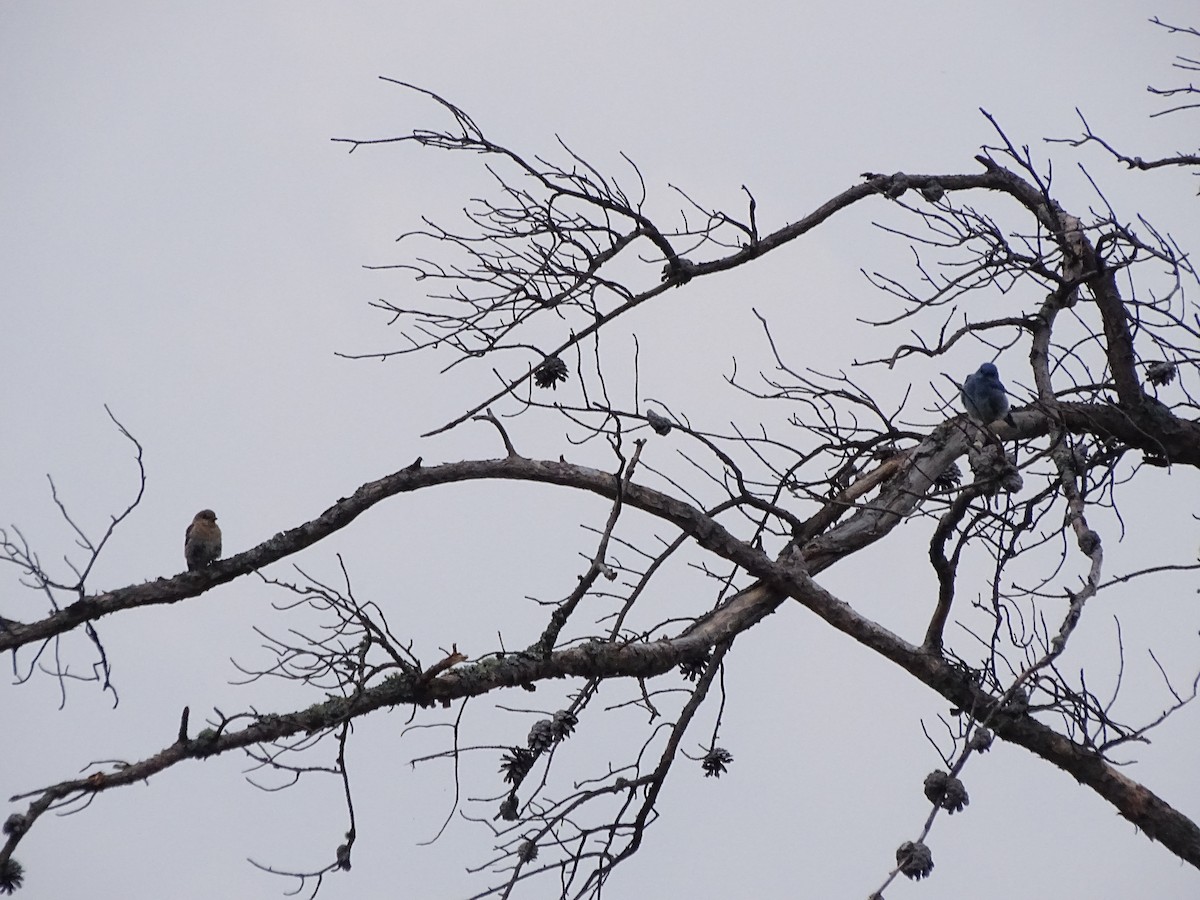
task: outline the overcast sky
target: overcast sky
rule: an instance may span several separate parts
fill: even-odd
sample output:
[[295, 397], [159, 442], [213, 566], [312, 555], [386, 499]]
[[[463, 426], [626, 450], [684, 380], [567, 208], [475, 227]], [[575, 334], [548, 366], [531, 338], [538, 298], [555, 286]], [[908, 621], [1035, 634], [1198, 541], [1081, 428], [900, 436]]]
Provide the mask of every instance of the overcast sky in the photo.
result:
[[[1100, 154], [1041, 143], [1078, 132], [1077, 107], [1130, 153], [1151, 157], [1195, 147], [1196, 117], [1158, 118], [1145, 86], [1184, 83], [1171, 58], [1200, 48], [1147, 23], [1147, 15], [1197, 25], [1192, 2], [1012, 2], [992, 7], [946, 1], [921, 3], [272, 3], [10, 3], [0, 5], [0, 423], [0, 525], [17, 524], [51, 567], [73, 548], [44, 479], [49, 472], [78, 524], [95, 536], [132, 497], [138, 478], [130, 447], [106, 418], [105, 404], [145, 447], [147, 495], [90, 575], [94, 592], [180, 572], [182, 531], [199, 508], [217, 510], [228, 556], [314, 517], [358, 486], [423, 456], [428, 463], [501, 455], [493, 429], [471, 424], [431, 440], [419, 437], [495, 389], [489, 364], [434, 377], [449, 358], [411, 356], [381, 364], [335, 357], [399, 346], [372, 299], [412, 303], [423, 287], [401, 273], [362, 268], [405, 261], [396, 237], [427, 215], [446, 220], [489, 185], [477, 160], [397, 145], [349, 153], [331, 137], [378, 138], [448, 123], [437, 107], [378, 78], [407, 79], [455, 101], [495, 140], [531, 155], [557, 153], [556, 135], [604, 170], [627, 175], [621, 152], [637, 162], [650, 190], [651, 214], [673, 221], [673, 184], [706, 203], [742, 211], [742, 184], [754, 191], [762, 230], [796, 220], [870, 171], [974, 172], [979, 145], [996, 141], [981, 106], [1040, 159], [1053, 157], [1057, 197], [1079, 215], [1101, 204], [1075, 163], [1084, 162], [1125, 218], [1144, 211], [1188, 246], [1196, 239], [1195, 183], [1176, 171], [1129, 177]], [[865, 897], [883, 880], [897, 844], [917, 834], [928, 810], [919, 785], [938, 761], [920, 729], [947, 711], [936, 695], [790, 606], [738, 643], [729, 659], [724, 740], [736, 763], [720, 781], [685, 763], [672, 776], [644, 849], [609, 883], [611, 897]], [[428, 664], [453, 643], [470, 654], [530, 643], [545, 615], [525, 598], [569, 593], [605, 504], [528, 486], [474, 484], [397, 497], [295, 560], [318, 577], [335, 579], [340, 551], [362, 596], [378, 601]], [[254, 870], [245, 857], [288, 870], [323, 866], [345, 829], [339, 786], [332, 778], [265, 795], [241, 779], [248, 761], [231, 756], [169, 769], [145, 787], [108, 792], [75, 817], [42, 819], [16, 854], [28, 871], [24, 897], [277, 897], [292, 884]], [[142, 759], [172, 742], [185, 704], [197, 724], [212, 708], [286, 711], [314, 700], [287, 684], [234, 685], [236, 668], [270, 662], [254, 627], [280, 634], [291, 624], [262, 585], [245, 578], [184, 604], [127, 613], [99, 623], [121, 698], [73, 683], [61, 711], [58, 682], [45, 676], [3, 690], [2, 796], [72, 777], [93, 760]], [[905, 245], [870, 228], [882, 206], [854, 210], [760, 264], [674, 292], [630, 321], [642, 347], [642, 392], [716, 428], [755, 415], [721, 377], [769, 364], [754, 308], [767, 316], [795, 364], [837, 372], [906, 338], [855, 322], [889, 308], [858, 270], [900, 271], [910, 260]], [[970, 810], [936, 826], [932, 879], [892, 885], [888, 898], [1197, 897], [1200, 878], [1072, 778], [1003, 744], [969, 769]], [[352, 872], [327, 879], [322, 898], [463, 897], [499, 879], [464, 871], [491, 858], [490, 831], [459, 819], [430, 847], [454, 796], [449, 766], [407, 762], [445, 746], [445, 732], [403, 732], [407, 709], [361, 723], [352, 746], [359, 833]], [[1199, 660], [1194, 582], [1159, 594], [1148, 585], [1095, 600], [1067, 668], [1115, 657], [1118, 613], [1130, 658], [1126, 689], [1147, 719], [1169, 702], [1143, 648], [1165, 646], [1167, 670], [1186, 683]], [[915, 640], [933, 598], [922, 531], [831, 572], [823, 584]], [[1195, 472], [1156, 475], [1158, 518], [1150, 531], [1104, 531], [1110, 576], [1196, 553]], [[1194, 818], [1200, 815], [1200, 711], [1188, 708], [1162, 728], [1126, 771]], [[572, 778], [592, 777], [644, 734], [645, 718], [630, 711], [600, 717], [572, 739]], [[897, 399], [911, 382], [935, 425], [939, 373], [963, 376], [979, 350], [877, 379], [881, 396]], [[606, 464], [602, 453], [572, 448], [551, 419], [515, 420], [512, 433], [523, 453]], [[469, 743], [521, 744], [532, 718], [470, 707]], [[24, 621], [42, 616], [41, 600], [0, 569], [0, 613]], [[480, 755], [463, 785], [471, 797], [500, 793], [494, 755]], [[570, 684], [502, 702], [556, 710]], [[93, 659], [82, 637], [65, 638], [60, 655], [82, 674]], [[704, 581], [680, 572], [678, 587], [709, 597]], [[692, 752], [712, 717], [684, 742]]]

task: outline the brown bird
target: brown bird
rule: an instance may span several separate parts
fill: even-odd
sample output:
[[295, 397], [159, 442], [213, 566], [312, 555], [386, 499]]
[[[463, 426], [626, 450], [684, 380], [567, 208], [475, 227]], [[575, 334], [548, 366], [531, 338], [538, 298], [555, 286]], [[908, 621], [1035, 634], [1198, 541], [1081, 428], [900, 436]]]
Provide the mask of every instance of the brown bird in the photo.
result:
[[197, 513], [185, 533], [184, 551], [189, 571], [195, 571], [209, 565], [220, 557], [222, 546], [221, 530], [216, 523], [216, 515], [211, 509], [205, 509]]

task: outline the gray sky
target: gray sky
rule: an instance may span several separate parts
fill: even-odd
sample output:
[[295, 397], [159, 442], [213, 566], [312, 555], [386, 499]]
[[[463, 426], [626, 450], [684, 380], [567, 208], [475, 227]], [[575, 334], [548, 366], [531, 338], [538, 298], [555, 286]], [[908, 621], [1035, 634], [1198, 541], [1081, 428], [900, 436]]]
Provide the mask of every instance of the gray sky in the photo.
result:
[[[1084, 162], [1124, 217], [1144, 211], [1187, 246], [1195, 227], [1194, 183], [1178, 172], [1127, 177], [1101, 155], [1040, 143], [1077, 132], [1076, 106], [1128, 152], [1151, 157], [1195, 146], [1195, 118], [1147, 119], [1157, 106], [1144, 86], [1182, 83], [1170, 60], [1198, 48], [1145, 22], [1148, 14], [1195, 26], [1190, 2], [1006, 3], [1002, 14], [955, 2], [822, 4], [550, 4], [7, 4], [0, 7], [0, 357], [6, 388], [0, 396], [0, 524], [17, 523], [49, 564], [72, 547], [49, 495], [48, 472], [82, 528], [97, 535], [137, 487], [130, 448], [106, 419], [104, 403], [145, 446], [147, 497], [99, 561], [88, 584], [96, 591], [178, 573], [183, 527], [202, 506], [218, 510], [228, 556], [313, 517], [361, 484], [408, 464], [500, 455], [494, 431], [474, 424], [425, 441], [418, 437], [494, 389], [489, 364], [433, 378], [448, 357], [353, 363], [333, 355], [398, 346], [371, 299], [411, 302], [423, 287], [402, 274], [361, 268], [405, 260], [395, 238], [426, 214], [446, 220], [488, 185], [477, 160], [393, 145], [348, 153], [330, 137], [380, 137], [447, 123], [438, 109], [376, 76], [414, 81], [460, 104], [493, 139], [531, 155], [556, 152], [555, 134], [601, 168], [626, 176], [621, 151], [637, 162], [649, 186], [651, 214], [673, 221], [671, 183], [706, 203], [741, 210], [741, 184], [754, 191], [763, 230], [799, 218], [870, 171], [973, 172], [979, 145], [995, 141], [981, 106], [1039, 158], [1054, 157], [1057, 196], [1078, 214], [1100, 203], [1075, 163]], [[677, 767], [643, 851], [609, 883], [612, 897], [866, 897], [887, 873], [895, 846], [918, 831], [928, 808], [919, 785], [938, 761], [919, 728], [945, 712], [944, 701], [794, 607], [739, 641], [729, 660], [723, 741], [737, 760], [725, 778], [704, 780], [697, 764]], [[334, 579], [343, 552], [360, 595], [377, 600], [427, 663], [453, 642], [470, 654], [528, 643], [544, 616], [524, 598], [567, 594], [594, 540], [577, 523], [603, 524], [604, 503], [526, 486], [474, 484], [395, 498], [296, 560], [316, 576]], [[19, 850], [30, 898], [106, 896], [276, 896], [292, 885], [255, 871], [244, 858], [293, 870], [323, 865], [346, 827], [334, 780], [264, 795], [239, 778], [247, 760], [231, 757], [173, 768], [145, 788], [109, 792], [76, 817], [41, 821]], [[246, 578], [183, 605], [128, 613], [99, 624], [122, 701], [76, 684], [60, 712], [57, 682], [43, 676], [1, 693], [8, 729], [0, 782], [3, 796], [69, 778], [94, 759], [143, 759], [174, 740], [180, 710], [289, 709], [312, 700], [286, 684], [237, 685], [234, 665], [268, 663], [253, 626], [280, 633], [292, 622], [270, 606], [280, 596]], [[859, 207], [762, 263], [672, 293], [628, 322], [642, 343], [642, 392], [719, 429], [757, 413], [721, 376], [769, 364], [753, 307], [767, 316], [794, 364], [835, 371], [904, 339], [855, 322], [890, 308], [857, 270], [902, 271], [910, 259], [904, 243], [871, 229], [882, 206]], [[934, 877], [890, 887], [887, 897], [1197, 896], [1200, 879], [1087, 790], [1022, 750], [1002, 744], [967, 770], [971, 808], [934, 829]], [[407, 709], [359, 725], [352, 755], [360, 836], [351, 873], [326, 880], [322, 897], [460, 897], [499, 880], [463, 872], [491, 858], [490, 832], [459, 818], [428, 848], [453, 798], [449, 766], [407, 762], [444, 746], [445, 731], [404, 732]], [[1191, 679], [1198, 655], [1194, 581], [1100, 594], [1064, 665], [1111, 673], [1120, 614], [1130, 709], [1149, 717], [1170, 702], [1143, 648], [1154, 644], [1174, 678]], [[921, 530], [831, 571], [823, 584], [915, 639], [934, 597]], [[1200, 531], [1178, 498], [1198, 496], [1192, 471], [1152, 476], [1153, 527], [1125, 534], [1103, 519], [1109, 576], [1195, 553]], [[1200, 812], [1194, 757], [1200, 721], [1190, 708], [1159, 730], [1128, 773], [1195, 818]], [[645, 731], [644, 716], [628, 711], [599, 717], [570, 741], [570, 777], [591, 777]], [[935, 390], [976, 366], [978, 349], [878, 378], [880, 394], [896, 399], [911, 381], [934, 425]], [[511, 426], [523, 453], [609, 465], [602, 453], [568, 446], [554, 420], [529, 417]], [[469, 707], [466, 740], [478, 744], [522, 743], [532, 717]], [[20, 620], [41, 617], [40, 600], [1, 570], [0, 612]], [[493, 753], [470, 757], [464, 795], [499, 793]], [[569, 685], [501, 702], [555, 710]], [[60, 654], [85, 669], [92, 657], [80, 636], [65, 638]], [[706, 597], [703, 580], [677, 571], [679, 596]], [[688, 738], [690, 752], [711, 727], [711, 714]], [[662, 443], [655, 464], [678, 464]]]

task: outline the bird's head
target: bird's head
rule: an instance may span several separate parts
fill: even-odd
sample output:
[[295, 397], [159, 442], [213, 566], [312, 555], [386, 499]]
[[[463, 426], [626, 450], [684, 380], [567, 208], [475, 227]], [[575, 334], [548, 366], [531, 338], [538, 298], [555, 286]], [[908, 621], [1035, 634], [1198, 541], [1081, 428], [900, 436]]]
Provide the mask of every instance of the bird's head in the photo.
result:
[[215, 522], [217, 518], [214, 511], [210, 509], [204, 509], [197, 513], [193, 520], [196, 521], [206, 520], [211, 522]]
[[998, 379], [998, 368], [992, 363], [988, 362], [981, 365], [978, 371], [981, 376], [990, 379]]

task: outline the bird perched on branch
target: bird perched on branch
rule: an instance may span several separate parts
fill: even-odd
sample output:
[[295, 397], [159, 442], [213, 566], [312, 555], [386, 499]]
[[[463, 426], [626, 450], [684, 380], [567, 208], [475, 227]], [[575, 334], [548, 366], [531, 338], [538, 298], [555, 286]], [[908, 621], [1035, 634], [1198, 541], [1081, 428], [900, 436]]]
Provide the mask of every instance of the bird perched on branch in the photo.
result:
[[985, 427], [1002, 418], [1008, 425], [1016, 427], [1010, 412], [1010, 404], [1006, 390], [999, 378], [997, 367], [991, 363], [983, 363], [977, 371], [967, 377], [962, 387], [961, 394], [963, 404], [970, 418]]
[[216, 515], [210, 508], [197, 513], [186, 530], [184, 543], [185, 557], [189, 571], [195, 571], [209, 565], [220, 557], [222, 546], [221, 530], [216, 523]]

